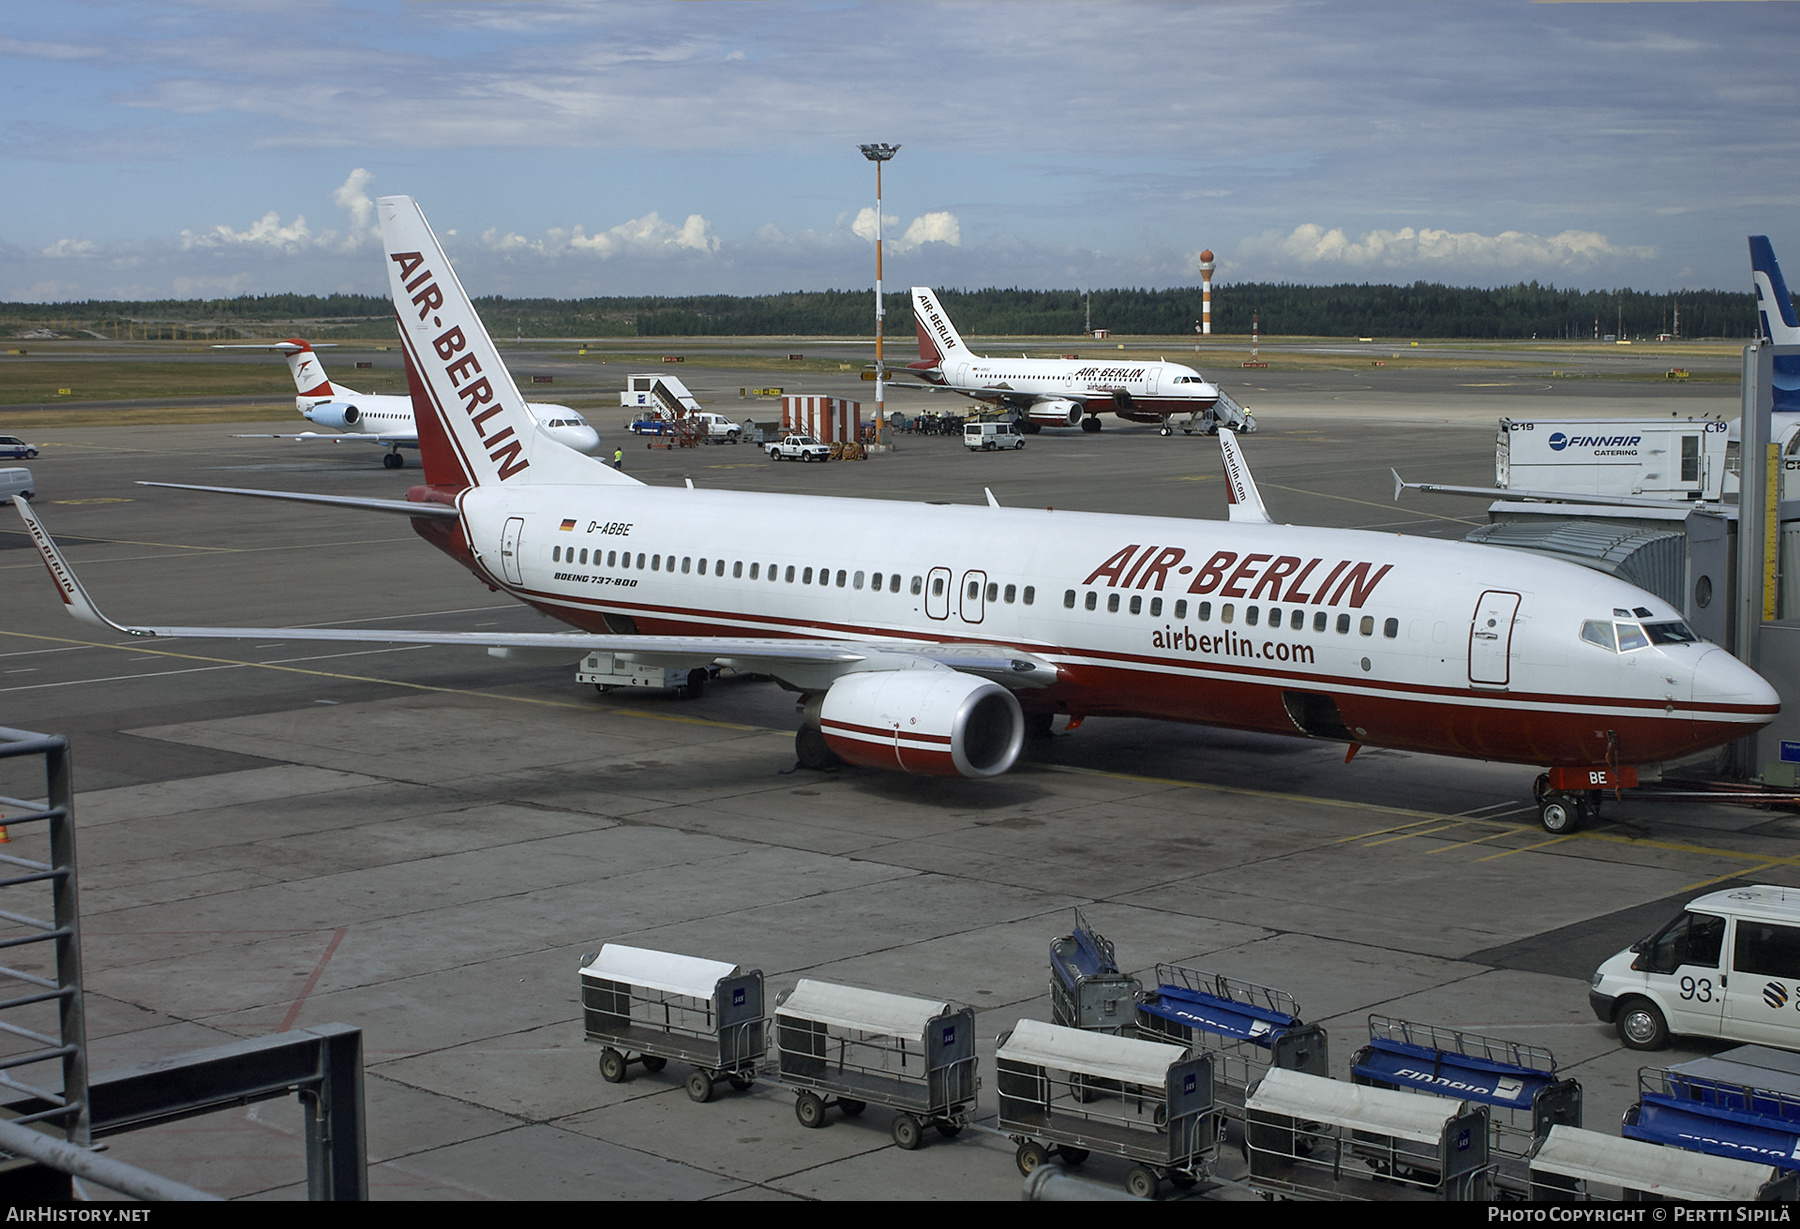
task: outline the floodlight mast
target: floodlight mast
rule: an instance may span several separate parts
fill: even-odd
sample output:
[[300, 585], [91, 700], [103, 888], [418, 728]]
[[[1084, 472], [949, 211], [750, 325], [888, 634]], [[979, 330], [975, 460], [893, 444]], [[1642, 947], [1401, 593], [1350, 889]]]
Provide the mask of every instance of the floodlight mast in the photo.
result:
[[861, 144], [859, 148], [865, 158], [874, 163], [877, 174], [876, 242], [877, 269], [875, 287], [875, 323], [876, 443], [880, 446], [889, 446], [891, 441], [885, 417], [885, 372], [883, 364], [884, 316], [883, 290], [882, 185], [882, 164], [894, 157], [900, 147], [896, 144]]

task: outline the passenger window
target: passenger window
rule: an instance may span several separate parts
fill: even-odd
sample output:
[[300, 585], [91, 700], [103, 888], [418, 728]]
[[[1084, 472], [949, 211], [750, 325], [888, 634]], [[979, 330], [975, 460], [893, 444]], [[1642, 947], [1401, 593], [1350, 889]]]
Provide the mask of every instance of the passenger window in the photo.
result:
[[936, 597], [944, 595], [945, 590], [945, 580], [941, 577], [934, 577], [932, 584], [932, 596]]
[[[1725, 919], [1714, 915], [1683, 913], [1647, 942], [1633, 966], [1643, 971], [1671, 973], [1684, 964], [1713, 968], [1718, 966], [1725, 929]], [[1737, 951], [1740, 960], [1744, 949], [1744, 923], [1740, 922]]]
[[[743, 564], [740, 560], [733, 563], [733, 578], [742, 578], [743, 574]], [[755, 579], [754, 572], [756, 564], [752, 564], [752, 574], [751, 579]]]
[[1221, 622], [1225, 624], [1229, 624], [1233, 621], [1234, 607], [1233, 603], [1223, 603], [1220, 608], [1220, 614]]
[[561, 550], [560, 546], [553, 546], [553, 562], [561, 562]]
[[[683, 557], [681, 570], [683, 574], [689, 573], [691, 561], [690, 557]], [[704, 561], [702, 561], [702, 572], [704, 572]]]
[[990, 582], [987, 586], [985, 601], [989, 602], [993, 602], [997, 600], [998, 594], [998, 583]]
[[1351, 627], [1351, 617], [1346, 613], [1341, 613], [1337, 616], [1336, 625], [1336, 630], [1338, 634], [1348, 634]]
[[1363, 616], [1360, 621], [1359, 626], [1359, 633], [1363, 636], [1371, 636], [1374, 631], [1374, 620], [1372, 616]]
[[883, 589], [884, 582], [882, 573], [876, 572], [871, 575], [870, 587], [872, 591], [878, 592]]
[[1034, 603], [1035, 593], [1035, 586], [1028, 586], [1024, 588], [1022, 595], [1023, 604], [1030, 606]]
[[1277, 607], [1270, 607], [1268, 614], [1268, 623], [1271, 628], [1280, 629], [1282, 622], [1282, 611]]
[[861, 590], [864, 586], [865, 574], [861, 571], [856, 571], [852, 579], [852, 587], [856, 590]]
[[813, 577], [813, 568], [807, 567], [803, 571], [801, 584], [811, 584]]
[[1394, 639], [1398, 636], [1399, 622], [1397, 618], [1389, 618], [1385, 620], [1383, 627], [1383, 634], [1385, 638]]
[[1210, 602], [1202, 601], [1196, 606], [1196, 620], [1200, 622], [1209, 622], [1211, 617], [1212, 607]]
[[786, 583], [793, 583], [795, 580], [795, 567], [792, 565], [788, 565], [785, 571], [785, 579]]
[[[1800, 971], [1800, 928], [1750, 921], [1738, 918], [1733, 958], [1735, 972], [1795, 980]], [[1698, 959], [1688, 963], [1701, 963]]]
[[1290, 629], [1298, 631], [1304, 629], [1306, 620], [1304, 610], [1296, 609], [1291, 612], [1290, 623]]
[[585, 547], [581, 552], [580, 563], [585, 564], [587, 561], [586, 557], [587, 553]]
[[1253, 605], [1246, 606], [1245, 619], [1245, 625], [1253, 627], [1258, 625], [1260, 614], [1259, 608]]
[[901, 586], [901, 575], [896, 573], [891, 576], [889, 592], [896, 594], [900, 592]]
[[1085, 608], [1089, 611], [1094, 611], [1097, 606], [1097, 596], [1095, 592], [1089, 591], [1085, 597]]
[[617, 561], [617, 553], [609, 550], [607, 558], [607, 566], [610, 567], [615, 566]]
[[918, 576], [914, 576], [911, 581], [910, 586], [910, 593], [915, 596], [920, 595], [922, 590], [922, 578]]
[[[836, 586], [840, 588], [845, 587], [847, 579], [847, 574], [846, 570], [840, 569], [836, 573]], [[824, 583], [824, 575], [822, 572], [821, 577], [821, 583]]]
[[1322, 633], [1326, 631], [1328, 627], [1329, 618], [1326, 612], [1320, 611], [1315, 613], [1313, 624], [1313, 630], [1318, 633]]
[[760, 564], [757, 562], [752, 562], [750, 568], [749, 579], [754, 581], [759, 579]]
[[1005, 587], [1004, 594], [1004, 602], [1008, 604], [1014, 604], [1016, 596], [1016, 585], [1009, 584]]
[[1184, 599], [1177, 601], [1173, 609], [1173, 616], [1176, 621], [1185, 620], [1187, 603]]
[[1063, 603], [1065, 608], [1073, 609], [1075, 605], [1076, 595], [1075, 590], [1071, 589], [1065, 591]]
[[1130, 598], [1129, 609], [1130, 613], [1134, 615], [1140, 614], [1142, 609], [1142, 596], [1134, 595]]
[[1107, 608], [1109, 613], [1117, 613], [1120, 606], [1120, 600], [1119, 596], [1116, 592], [1108, 595], [1108, 601]]
[[640, 552], [636, 556], [636, 560], [635, 567], [641, 570], [645, 567], [646, 555]]
[[1610, 622], [1594, 620], [1583, 622], [1581, 633], [1581, 639], [1610, 651], [1617, 652], [1613, 631], [1613, 626]]
[[1162, 601], [1161, 597], [1151, 598], [1149, 614], [1153, 617], [1160, 617], [1162, 608]]

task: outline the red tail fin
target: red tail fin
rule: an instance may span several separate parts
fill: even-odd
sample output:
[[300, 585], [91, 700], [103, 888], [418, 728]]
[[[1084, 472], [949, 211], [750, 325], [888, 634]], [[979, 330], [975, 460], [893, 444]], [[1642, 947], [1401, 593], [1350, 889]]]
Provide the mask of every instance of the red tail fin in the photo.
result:
[[461, 491], [473, 484], [451, 442], [430, 390], [415, 368], [409, 348], [401, 347], [412, 402], [422, 468], [428, 486], [449, 491]]
[[915, 315], [915, 325], [917, 333], [921, 358], [934, 367], [942, 363], [942, 356], [926, 329], [924, 322]]

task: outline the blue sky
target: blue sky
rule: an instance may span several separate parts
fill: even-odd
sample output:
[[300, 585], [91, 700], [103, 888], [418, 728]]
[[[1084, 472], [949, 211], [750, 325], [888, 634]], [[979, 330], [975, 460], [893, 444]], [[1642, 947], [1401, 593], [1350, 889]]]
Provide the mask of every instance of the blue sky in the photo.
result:
[[418, 198], [474, 294], [756, 293], [869, 284], [874, 176], [857, 143], [900, 143], [885, 180], [888, 285], [1079, 287], [1192, 285], [1200, 249], [1217, 253], [1219, 281], [1547, 283], [1583, 288], [1749, 288], [1745, 235], [1764, 232], [1800, 266], [1800, 7], [1792, 3], [1432, 3], [1087, 3], [741, 0], [616, 2], [63, 0], [9, 6], [0, 33], [0, 300], [385, 290], [369, 200], [393, 192]]

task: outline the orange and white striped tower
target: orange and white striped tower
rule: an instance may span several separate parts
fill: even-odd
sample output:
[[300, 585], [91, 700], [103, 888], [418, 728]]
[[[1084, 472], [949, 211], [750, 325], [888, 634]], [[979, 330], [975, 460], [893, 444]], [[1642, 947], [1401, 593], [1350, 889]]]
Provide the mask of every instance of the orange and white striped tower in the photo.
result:
[[1210, 335], [1212, 331], [1211, 313], [1212, 309], [1212, 274], [1215, 268], [1214, 255], [1209, 248], [1200, 253], [1200, 271], [1202, 279], [1203, 304], [1202, 321], [1202, 335]]

